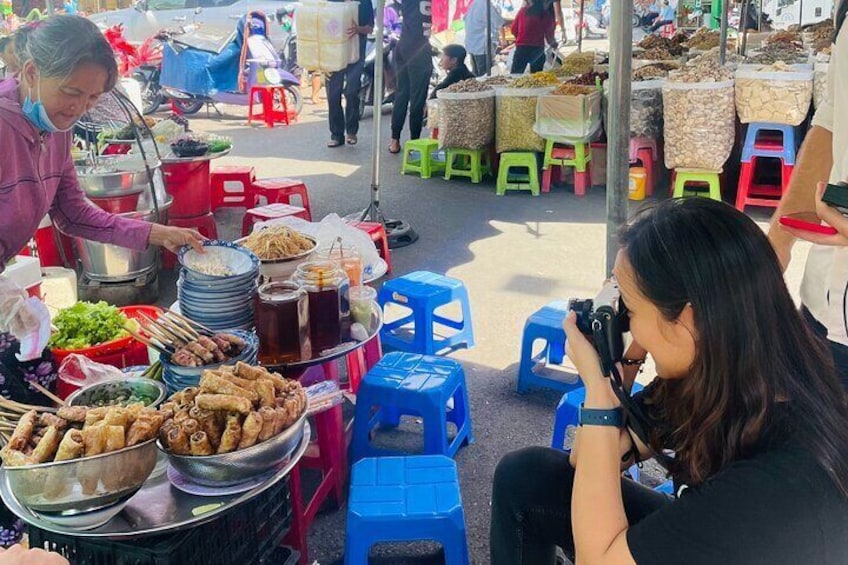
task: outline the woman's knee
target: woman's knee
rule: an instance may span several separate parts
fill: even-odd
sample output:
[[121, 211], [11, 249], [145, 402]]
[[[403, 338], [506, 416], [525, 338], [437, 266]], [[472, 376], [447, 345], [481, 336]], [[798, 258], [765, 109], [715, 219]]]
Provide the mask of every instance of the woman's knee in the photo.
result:
[[550, 480], [562, 481], [568, 478], [572, 472], [567, 453], [549, 448], [536, 446], [519, 449], [503, 456], [496, 467], [493, 484], [493, 498], [504, 500], [515, 497], [525, 500], [532, 498], [535, 490], [544, 497], [546, 492], [550, 493]]

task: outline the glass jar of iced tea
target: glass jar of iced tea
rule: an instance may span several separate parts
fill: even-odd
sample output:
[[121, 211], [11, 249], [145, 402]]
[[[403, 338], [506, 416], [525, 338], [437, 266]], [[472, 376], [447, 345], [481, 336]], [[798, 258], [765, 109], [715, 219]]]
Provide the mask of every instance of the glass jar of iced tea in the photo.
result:
[[259, 361], [264, 365], [271, 365], [295, 362], [311, 358], [311, 347], [309, 329], [309, 300], [307, 291], [295, 282], [281, 281], [262, 284], [254, 298], [254, 320], [259, 341]]
[[320, 351], [336, 347], [341, 342], [342, 299], [347, 300], [346, 293], [349, 286], [349, 280], [344, 271], [335, 264], [328, 261], [311, 261], [299, 265], [291, 280], [296, 282], [308, 293], [309, 323], [309, 329], [311, 345], [315, 356], [320, 355]]
[[340, 267], [348, 277], [350, 282], [350, 287], [360, 286], [362, 282], [363, 261], [358, 251], [354, 247], [346, 245], [336, 245], [335, 247], [316, 250], [311, 259], [318, 261], [331, 261]]

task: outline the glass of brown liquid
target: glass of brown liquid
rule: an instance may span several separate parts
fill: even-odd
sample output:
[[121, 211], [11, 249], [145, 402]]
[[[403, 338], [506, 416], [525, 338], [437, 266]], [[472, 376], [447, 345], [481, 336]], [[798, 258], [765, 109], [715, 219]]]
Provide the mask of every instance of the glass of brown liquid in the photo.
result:
[[337, 346], [341, 341], [341, 302], [343, 290], [349, 286], [349, 281], [345, 273], [334, 263], [327, 261], [316, 261], [300, 264], [292, 278], [308, 293], [309, 321], [310, 340], [315, 357], [320, 355], [323, 350], [330, 349]]
[[311, 348], [309, 330], [309, 299], [307, 291], [295, 282], [268, 282], [260, 286], [254, 300], [254, 319], [259, 341], [259, 362], [264, 365], [285, 364], [311, 358]]

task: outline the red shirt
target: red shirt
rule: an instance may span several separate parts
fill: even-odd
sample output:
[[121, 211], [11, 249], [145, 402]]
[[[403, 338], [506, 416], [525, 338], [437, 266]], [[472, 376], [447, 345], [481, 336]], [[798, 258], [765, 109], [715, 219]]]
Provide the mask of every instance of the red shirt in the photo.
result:
[[544, 10], [541, 15], [537, 15], [527, 14], [527, 7], [522, 7], [516, 16], [511, 28], [512, 32], [516, 39], [516, 45], [521, 46], [544, 47], [546, 43], [551, 43], [554, 38], [555, 19], [553, 13], [549, 10]]

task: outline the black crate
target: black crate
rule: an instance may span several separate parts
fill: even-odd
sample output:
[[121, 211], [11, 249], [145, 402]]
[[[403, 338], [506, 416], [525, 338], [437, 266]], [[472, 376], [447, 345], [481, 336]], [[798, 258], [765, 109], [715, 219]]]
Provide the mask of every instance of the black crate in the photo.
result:
[[212, 521], [184, 531], [141, 538], [135, 541], [105, 541], [52, 533], [30, 526], [28, 530], [30, 547], [38, 547], [63, 554], [74, 565], [247, 565], [262, 563], [276, 550], [289, 528], [291, 520], [290, 492], [287, 478], [250, 501]]

